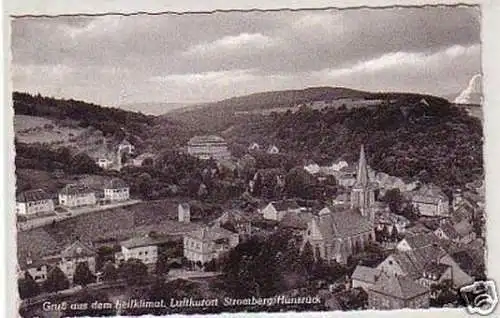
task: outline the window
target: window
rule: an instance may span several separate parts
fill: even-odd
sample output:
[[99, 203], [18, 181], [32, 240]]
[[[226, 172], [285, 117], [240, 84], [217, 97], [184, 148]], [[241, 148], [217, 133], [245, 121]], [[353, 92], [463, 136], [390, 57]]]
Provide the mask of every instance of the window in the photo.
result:
[[148, 255], [148, 251], [146, 251], [145, 250], [144, 255]]
[[388, 261], [389, 265], [393, 265], [393, 261], [391, 260]]

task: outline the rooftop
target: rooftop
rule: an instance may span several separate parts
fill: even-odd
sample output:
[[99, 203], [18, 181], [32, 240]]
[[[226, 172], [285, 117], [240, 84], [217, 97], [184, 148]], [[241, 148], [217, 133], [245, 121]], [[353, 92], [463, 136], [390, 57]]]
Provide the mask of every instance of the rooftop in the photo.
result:
[[223, 138], [219, 136], [213, 135], [207, 135], [203, 136], [195, 136], [190, 139], [188, 143], [189, 144], [197, 144], [216, 143], [223, 143], [225, 142]]
[[371, 231], [373, 229], [373, 225], [368, 218], [363, 217], [356, 209], [351, 209], [334, 212], [333, 213], [331, 208], [326, 207], [320, 211], [319, 216], [313, 218], [313, 221], [317, 222], [321, 233], [324, 239], [329, 240], [340, 237], [347, 237]]
[[142, 236], [139, 236], [133, 237], [127, 240], [123, 241], [120, 245], [126, 248], [131, 249], [141, 247], [149, 246], [153, 246], [164, 243], [170, 240], [170, 238], [166, 236], [157, 236], [146, 235]]
[[72, 195], [77, 194], [86, 194], [94, 192], [85, 184], [67, 184], [60, 192], [60, 194]]
[[25, 191], [17, 195], [16, 200], [18, 202], [25, 202], [23, 203], [29, 202], [45, 200], [51, 199], [51, 197], [48, 193], [41, 189], [34, 189], [36, 190], [31, 190]]
[[376, 282], [377, 276], [381, 273], [378, 269], [370, 267], [359, 265], [358, 265], [355, 269], [351, 277], [353, 280], [357, 280], [373, 284]]
[[120, 189], [127, 188], [129, 187], [122, 179], [116, 178], [114, 178], [105, 184], [105, 189]]
[[226, 229], [219, 227], [204, 227], [202, 228], [194, 231], [187, 234], [186, 235], [192, 238], [199, 239], [197, 240], [204, 241], [215, 241], [217, 240], [229, 238], [234, 235], [234, 233]]
[[388, 274], [382, 274], [378, 281], [373, 286], [369, 287], [370, 290], [375, 291], [382, 294], [401, 299], [406, 300], [414, 298], [418, 296], [429, 292], [429, 289], [415, 282], [411, 279], [405, 276], [394, 275]]

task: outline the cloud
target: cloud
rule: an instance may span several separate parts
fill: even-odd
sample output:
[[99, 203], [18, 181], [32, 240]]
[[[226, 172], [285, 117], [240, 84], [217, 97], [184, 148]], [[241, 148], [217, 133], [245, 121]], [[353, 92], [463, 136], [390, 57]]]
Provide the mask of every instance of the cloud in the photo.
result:
[[[47, 92], [93, 101], [115, 103], [118, 95], [128, 99], [146, 101], [168, 99], [182, 102], [186, 96], [195, 101], [219, 99], [256, 91], [293, 88], [318, 85], [346, 85], [369, 89], [394, 89], [435, 92], [441, 90], [446, 94], [459, 92], [472, 75], [479, 72], [480, 17], [478, 9], [463, 7], [418, 8], [256, 12], [221, 12], [212, 14], [158, 15], [40, 18], [14, 18], [12, 25], [12, 48], [13, 62], [16, 66], [13, 83], [14, 89]], [[30, 77], [24, 73], [36, 69]]]
[[242, 33], [236, 36], [226, 36], [213, 42], [197, 44], [189, 48], [184, 54], [189, 56], [194, 55], [218, 54], [222, 53], [223, 55], [225, 50], [253, 50], [264, 49], [272, 46], [276, 44], [276, 41], [269, 37], [259, 33], [252, 34], [246, 33]]

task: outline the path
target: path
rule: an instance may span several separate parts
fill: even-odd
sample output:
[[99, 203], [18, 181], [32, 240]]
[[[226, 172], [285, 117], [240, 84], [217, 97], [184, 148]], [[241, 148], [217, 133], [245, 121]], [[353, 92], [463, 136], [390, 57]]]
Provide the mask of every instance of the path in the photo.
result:
[[77, 208], [65, 208], [67, 212], [57, 212], [55, 216], [50, 216], [30, 219], [26, 221], [22, 222], [18, 222], [17, 227], [19, 231], [24, 231], [43, 226], [50, 224], [54, 221], [60, 221], [72, 218], [81, 215], [105, 210], [119, 207], [123, 207], [133, 205], [142, 202], [141, 200], [130, 200], [123, 202], [118, 202], [109, 204], [92, 206], [83, 207]]

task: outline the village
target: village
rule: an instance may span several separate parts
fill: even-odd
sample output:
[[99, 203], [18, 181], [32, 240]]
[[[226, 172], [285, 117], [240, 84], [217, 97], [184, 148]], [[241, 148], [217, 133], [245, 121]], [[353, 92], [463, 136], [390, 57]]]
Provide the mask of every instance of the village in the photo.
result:
[[[140, 210], [145, 202], [131, 197], [129, 186], [118, 177], [111, 178], [98, 187], [79, 182], [65, 185], [58, 193], [47, 193], [41, 189], [29, 190], [19, 194], [16, 200], [19, 236], [18, 279], [24, 282], [26, 306], [49, 298], [52, 293], [71, 292], [76, 286], [105, 286], [117, 281], [119, 270], [128, 267], [138, 269], [133, 275], [158, 275], [166, 281], [181, 279], [198, 281], [221, 276], [225, 257], [243, 243], [255, 237], [271, 238], [278, 232], [292, 233], [290, 244], [313, 263], [319, 261], [349, 267], [349, 272], [333, 282], [326, 277], [320, 278], [314, 290], [322, 299], [324, 308], [330, 310], [420, 308], [432, 306], [459, 306], [458, 288], [481, 278], [484, 274], [484, 211], [484, 182], [480, 179], [454, 191], [451, 198], [437, 186], [414, 181], [408, 182], [380, 171], [371, 170], [364, 147], [361, 143], [357, 162], [337, 161], [328, 166], [321, 166], [309, 159], [301, 169], [319, 184], [335, 184], [339, 190], [329, 198], [327, 185], [322, 190], [328, 199], [323, 202], [311, 202], [290, 197], [279, 200], [261, 200], [257, 189], [264, 178], [273, 177], [278, 189], [285, 187], [285, 171], [266, 169], [257, 170], [246, 186], [245, 204], [228, 207], [216, 216], [193, 217], [195, 208], [189, 198], [179, 198], [168, 203], [155, 203], [155, 212], [166, 215], [139, 227], [132, 220], [126, 229], [114, 220], [129, 218], [127, 211]], [[225, 140], [219, 136], [194, 136], [182, 151], [201, 160], [214, 160], [218, 165], [211, 173], [224, 170], [234, 173], [253, 160], [252, 154], [259, 152], [272, 156], [281, 153], [276, 144], [260, 145], [255, 142], [249, 143], [247, 153], [238, 159], [233, 158]], [[128, 164], [140, 166], [146, 160], [155, 161], [154, 153], [134, 154], [134, 145], [124, 139], [110, 155], [95, 155], [94, 160], [102, 169], [119, 170]], [[83, 217], [95, 219], [95, 228], [78, 228], [80, 234], [69, 234], [63, 245], [55, 241], [65, 224]], [[107, 220], [104, 213], [113, 209], [116, 218]], [[130, 155], [129, 163], [122, 163], [123, 153]], [[293, 290], [280, 290], [280, 294], [294, 294]], [[352, 298], [362, 300], [353, 306]]]

